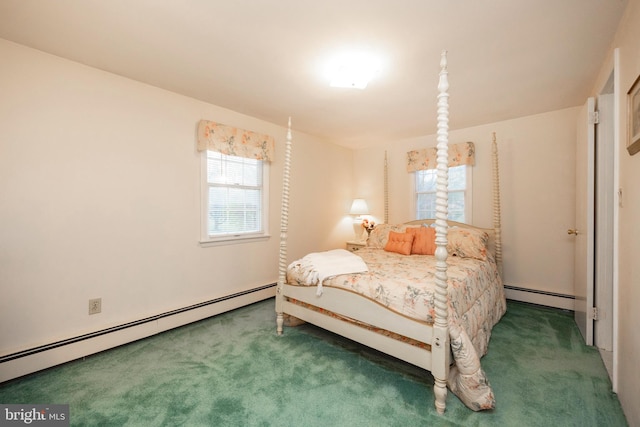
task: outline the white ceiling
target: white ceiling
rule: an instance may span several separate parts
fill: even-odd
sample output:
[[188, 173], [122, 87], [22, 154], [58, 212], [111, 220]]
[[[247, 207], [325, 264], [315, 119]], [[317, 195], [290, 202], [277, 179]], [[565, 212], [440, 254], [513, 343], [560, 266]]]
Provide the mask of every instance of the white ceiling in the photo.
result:
[[[450, 128], [456, 129], [580, 105], [589, 95], [628, 0], [162, 0], [0, 0], [0, 37], [85, 64], [284, 126], [288, 116], [292, 116], [294, 130], [316, 135], [353, 148], [435, 133], [437, 82], [441, 49], [448, 50], [450, 90]], [[385, 62], [382, 71], [366, 90], [331, 88], [322, 73], [322, 65], [332, 54], [347, 48], [359, 48], [379, 53]]]

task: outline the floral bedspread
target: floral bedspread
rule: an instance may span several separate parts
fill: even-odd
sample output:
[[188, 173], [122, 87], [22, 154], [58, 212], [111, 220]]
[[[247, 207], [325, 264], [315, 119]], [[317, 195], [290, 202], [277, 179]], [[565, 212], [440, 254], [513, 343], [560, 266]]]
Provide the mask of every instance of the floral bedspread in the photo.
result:
[[[506, 311], [506, 304], [502, 283], [494, 259], [489, 255], [486, 260], [448, 256], [449, 316], [453, 354], [457, 365], [452, 371], [448, 382], [452, 391], [458, 395], [465, 404], [475, 410], [492, 408], [495, 403], [490, 387], [480, 367], [479, 358], [486, 354], [492, 328]], [[335, 276], [324, 279], [323, 286], [347, 289], [367, 297], [404, 316], [431, 323], [435, 320], [435, 257], [427, 255], [403, 255], [367, 247], [356, 252], [368, 266], [369, 272]], [[294, 261], [288, 272], [288, 283], [305, 286], [303, 268]], [[478, 394], [483, 389], [482, 396], [460, 396], [468, 392]], [[478, 372], [470, 372], [470, 366], [477, 366]], [[465, 348], [469, 341], [474, 349]], [[461, 374], [471, 374], [464, 379]]]
[[[398, 313], [411, 318], [432, 323], [435, 318], [435, 257], [426, 255], [413, 255], [407, 256], [372, 248], [362, 248], [357, 253], [368, 266], [369, 272], [334, 276], [324, 280], [323, 286], [341, 288], [356, 292], [373, 300]], [[470, 337], [479, 356], [485, 355], [492, 327], [497, 323], [506, 310], [506, 306], [502, 283], [494, 260], [490, 256], [484, 261], [474, 259], [451, 256], [447, 258], [448, 266], [447, 270], [449, 289], [450, 316]], [[294, 262], [288, 273], [288, 282], [304, 286], [303, 269]]]

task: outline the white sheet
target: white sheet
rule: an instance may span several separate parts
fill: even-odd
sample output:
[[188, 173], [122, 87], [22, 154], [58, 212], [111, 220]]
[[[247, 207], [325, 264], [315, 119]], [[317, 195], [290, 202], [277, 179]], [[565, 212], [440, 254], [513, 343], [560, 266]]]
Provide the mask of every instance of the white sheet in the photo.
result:
[[328, 251], [315, 253], [311, 253], [300, 259], [290, 264], [289, 269], [298, 266], [303, 270], [302, 279], [306, 285], [317, 285], [317, 296], [322, 295], [322, 283], [326, 278], [343, 274], [359, 273], [368, 271], [367, 264], [357, 255], [344, 249], [337, 249]]

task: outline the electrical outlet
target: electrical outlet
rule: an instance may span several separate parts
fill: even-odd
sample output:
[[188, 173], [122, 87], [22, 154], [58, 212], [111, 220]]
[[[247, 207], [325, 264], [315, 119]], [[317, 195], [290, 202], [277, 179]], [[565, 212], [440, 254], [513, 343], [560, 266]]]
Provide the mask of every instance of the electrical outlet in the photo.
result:
[[88, 310], [89, 315], [91, 315], [101, 313], [101, 298], [97, 298], [95, 299], [90, 299], [89, 302], [89, 312]]

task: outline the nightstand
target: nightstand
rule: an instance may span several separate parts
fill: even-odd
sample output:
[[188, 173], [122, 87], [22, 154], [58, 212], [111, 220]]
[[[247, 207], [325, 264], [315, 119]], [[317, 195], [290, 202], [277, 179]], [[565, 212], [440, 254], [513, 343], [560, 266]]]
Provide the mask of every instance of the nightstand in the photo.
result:
[[347, 241], [346, 244], [346, 249], [351, 252], [355, 252], [362, 248], [366, 246], [366, 242], [364, 241]]

